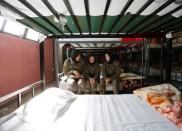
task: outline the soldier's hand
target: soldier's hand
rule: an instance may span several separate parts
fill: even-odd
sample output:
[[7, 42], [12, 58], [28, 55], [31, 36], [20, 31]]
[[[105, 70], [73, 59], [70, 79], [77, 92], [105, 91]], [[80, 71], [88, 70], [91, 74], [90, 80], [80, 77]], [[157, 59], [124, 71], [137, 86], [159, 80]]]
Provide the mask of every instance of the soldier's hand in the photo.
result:
[[90, 78], [90, 84], [93, 85], [95, 84], [95, 78]]
[[73, 71], [75, 78], [80, 78], [80, 73], [78, 71], [75, 70]]
[[71, 77], [72, 79], [76, 77], [74, 75], [70, 75], [70, 79]]
[[83, 79], [85, 77], [83, 75], [79, 75], [81, 76], [79, 77]]
[[111, 78], [105, 78], [106, 85], [108, 85], [108, 84], [111, 80]]

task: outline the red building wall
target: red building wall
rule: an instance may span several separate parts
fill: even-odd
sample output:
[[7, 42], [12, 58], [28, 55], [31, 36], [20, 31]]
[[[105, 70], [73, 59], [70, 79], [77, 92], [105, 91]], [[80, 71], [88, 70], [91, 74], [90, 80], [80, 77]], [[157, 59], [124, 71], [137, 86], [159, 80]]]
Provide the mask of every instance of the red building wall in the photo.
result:
[[[21, 39], [11, 35], [0, 33], [0, 97], [8, 94], [28, 85], [40, 80], [40, 57], [39, 46], [38, 42], [36, 42], [29, 40]], [[54, 80], [54, 76], [53, 47], [53, 40], [48, 38], [45, 42], [44, 56], [45, 58], [45, 69], [46, 83]]]
[[0, 96], [2, 96], [12, 92], [25, 86], [40, 80], [40, 62], [39, 47], [39, 43], [28, 40], [22, 39], [9, 35], [0, 33]]

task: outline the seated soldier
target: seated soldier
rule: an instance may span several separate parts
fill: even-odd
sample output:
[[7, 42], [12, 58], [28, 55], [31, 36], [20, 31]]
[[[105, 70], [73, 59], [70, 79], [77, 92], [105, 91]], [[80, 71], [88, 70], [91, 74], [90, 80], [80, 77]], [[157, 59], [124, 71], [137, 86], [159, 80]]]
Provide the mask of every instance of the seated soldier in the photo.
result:
[[97, 90], [97, 85], [99, 82], [101, 69], [99, 65], [99, 64], [96, 63], [95, 58], [93, 55], [89, 55], [88, 58], [88, 62], [84, 68], [84, 76], [86, 79], [85, 93], [89, 93], [92, 92], [90, 93], [95, 94]]
[[100, 94], [104, 94], [107, 86], [110, 84], [112, 85], [113, 93], [117, 94], [118, 92], [119, 94], [119, 80], [120, 82], [119, 76], [121, 72], [120, 66], [119, 62], [114, 61], [112, 54], [106, 53], [105, 56], [105, 60], [106, 60], [102, 67], [102, 74], [103, 78], [101, 78], [100, 83], [99, 90]]
[[83, 62], [81, 62], [81, 55], [80, 53], [75, 51], [76, 50], [72, 50], [71, 54], [70, 55], [71, 57], [65, 60], [63, 67], [63, 71], [66, 76], [69, 76], [67, 77], [74, 80], [74, 82], [72, 83], [67, 83], [69, 84], [68, 87], [69, 85], [69, 90], [75, 93], [79, 93], [83, 90], [84, 86], [83, 86], [84, 84], [82, 78], [83, 80], [83, 74], [82, 76], [83, 70]]

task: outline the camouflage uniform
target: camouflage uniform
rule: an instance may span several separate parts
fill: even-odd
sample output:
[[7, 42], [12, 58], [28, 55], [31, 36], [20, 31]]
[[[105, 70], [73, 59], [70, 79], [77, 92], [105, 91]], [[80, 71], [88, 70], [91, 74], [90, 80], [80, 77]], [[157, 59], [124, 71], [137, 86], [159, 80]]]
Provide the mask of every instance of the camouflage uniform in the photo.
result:
[[[85, 93], [87, 93], [91, 91], [92, 94], [95, 94], [97, 90], [97, 84], [99, 83], [101, 68], [99, 65], [100, 64], [95, 63], [91, 64], [88, 63], [88, 65], [87, 63], [84, 69], [84, 77], [86, 78]], [[93, 85], [92, 86], [89, 80], [91, 78], [95, 78], [96, 83]]]
[[[73, 58], [67, 58], [69, 59], [65, 60], [63, 67], [63, 70], [64, 74], [68, 76], [69, 77], [70, 75], [74, 75], [73, 72], [75, 70], [79, 72], [81, 75], [83, 72], [83, 62], [75, 62], [71, 59]], [[74, 79], [74, 82], [73, 83], [69, 83], [69, 90], [75, 93], [81, 93], [82, 90], [85, 90], [83, 89], [84, 87], [84, 83], [83, 83], [84, 81], [80, 79], [76, 78], [72, 78]]]
[[118, 92], [119, 94], [119, 80], [120, 82], [119, 76], [121, 72], [120, 66], [119, 62], [118, 62], [114, 61], [116, 62], [110, 63], [105, 62], [102, 67], [102, 72], [103, 78], [101, 78], [100, 82], [99, 91], [102, 95], [103, 93], [104, 95], [106, 88], [105, 78], [111, 78], [111, 81], [109, 82], [112, 86], [113, 90], [113, 93], [117, 94]]

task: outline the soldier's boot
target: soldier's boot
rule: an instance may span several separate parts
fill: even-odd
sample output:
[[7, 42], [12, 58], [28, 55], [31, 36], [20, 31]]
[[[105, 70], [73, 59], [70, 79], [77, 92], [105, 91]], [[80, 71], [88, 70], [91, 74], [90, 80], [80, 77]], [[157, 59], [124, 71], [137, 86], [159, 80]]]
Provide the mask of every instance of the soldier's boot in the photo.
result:
[[85, 84], [84, 79], [79, 79], [78, 82], [78, 94], [84, 94], [85, 90]]
[[113, 92], [114, 94], [118, 94], [119, 93], [119, 89], [118, 85], [119, 87], [117, 80], [113, 80], [112, 83]]
[[96, 94], [97, 90], [97, 84], [93, 84], [95, 85], [91, 85], [91, 90], [92, 94]]
[[101, 94], [105, 94], [106, 84], [105, 83], [105, 79], [103, 77], [100, 81], [99, 90], [100, 95]]
[[91, 92], [91, 86], [89, 80], [86, 80], [85, 83], [85, 94], [90, 94]]

